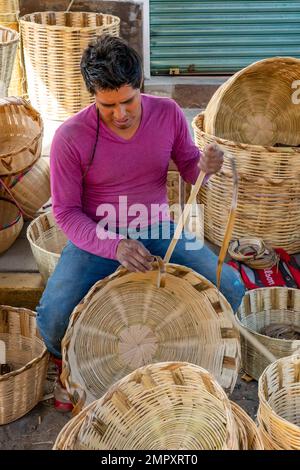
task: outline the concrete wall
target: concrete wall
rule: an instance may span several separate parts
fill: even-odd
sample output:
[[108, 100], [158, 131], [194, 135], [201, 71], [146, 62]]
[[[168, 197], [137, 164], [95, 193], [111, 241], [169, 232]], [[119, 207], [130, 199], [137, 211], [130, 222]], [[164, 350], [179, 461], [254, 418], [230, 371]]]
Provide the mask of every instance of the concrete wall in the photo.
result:
[[[99, 0], [75, 0], [75, 1], [71, 9], [73, 11], [91, 11], [111, 14], [120, 17], [121, 21], [120, 34], [142, 57], [143, 53], [142, 8], [142, 3], [137, 3], [136, 1], [112, 0], [103, 1]], [[66, 10], [71, 0], [20, 0], [20, 11], [21, 15], [38, 11], [62, 11]]]

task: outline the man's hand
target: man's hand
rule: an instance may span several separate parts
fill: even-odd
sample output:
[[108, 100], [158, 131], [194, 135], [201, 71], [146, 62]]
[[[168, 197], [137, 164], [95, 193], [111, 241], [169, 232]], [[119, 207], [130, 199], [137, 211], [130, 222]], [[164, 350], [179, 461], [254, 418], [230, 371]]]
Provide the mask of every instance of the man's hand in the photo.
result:
[[116, 256], [121, 265], [125, 267], [128, 271], [133, 272], [145, 272], [152, 269], [151, 263], [154, 259], [150, 252], [145, 248], [143, 244], [136, 240], [126, 239], [122, 239], [118, 244]]
[[200, 159], [199, 166], [200, 170], [201, 170], [208, 174], [213, 174], [217, 173], [221, 169], [224, 159], [224, 153], [220, 147], [216, 144], [209, 144], [204, 148], [203, 153]]

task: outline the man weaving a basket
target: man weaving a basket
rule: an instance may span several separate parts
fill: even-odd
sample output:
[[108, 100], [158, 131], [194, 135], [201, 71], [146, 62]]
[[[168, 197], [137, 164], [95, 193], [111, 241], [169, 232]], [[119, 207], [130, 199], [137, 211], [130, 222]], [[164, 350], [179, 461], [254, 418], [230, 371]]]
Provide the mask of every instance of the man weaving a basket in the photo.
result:
[[[49, 350], [59, 361], [61, 357], [61, 341], [65, 333], [72, 311], [96, 282], [111, 274], [121, 265], [131, 272], [144, 272], [151, 269], [154, 256], [164, 257], [173, 235], [175, 225], [169, 216], [166, 183], [169, 161], [173, 160], [185, 182], [194, 184], [201, 170], [210, 175], [220, 171], [223, 160], [223, 152], [216, 145], [210, 145], [202, 152], [193, 144], [183, 112], [172, 99], [151, 96], [140, 93], [143, 77], [141, 60], [135, 51], [118, 37], [101, 36], [84, 51], [81, 62], [82, 74], [87, 88], [95, 98], [95, 102], [66, 121], [57, 131], [53, 140], [50, 157], [53, 212], [57, 223], [69, 240], [63, 251], [55, 271], [49, 280], [37, 310], [37, 321], [40, 332]], [[217, 257], [208, 247], [195, 249], [191, 246], [200, 241], [185, 232], [178, 241], [170, 262], [187, 266], [216, 284]], [[222, 273], [221, 290], [236, 312], [244, 294], [244, 287], [237, 272], [229, 266], [225, 265]], [[152, 208], [165, 208], [160, 211], [153, 212]]]

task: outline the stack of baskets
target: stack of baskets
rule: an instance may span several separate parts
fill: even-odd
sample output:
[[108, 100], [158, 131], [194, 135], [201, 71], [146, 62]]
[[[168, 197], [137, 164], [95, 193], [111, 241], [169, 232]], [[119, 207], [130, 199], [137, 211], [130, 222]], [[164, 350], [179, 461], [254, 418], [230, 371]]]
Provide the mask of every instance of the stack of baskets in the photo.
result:
[[48, 354], [46, 348], [37, 331], [35, 313], [29, 310], [16, 308], [5, 306], [0, 306], [0, 340], [5, 342], [6, 349], [6, 360], [12, 371], [0, 376], [0, 425], [9, 423], [21, 417], [31, 410], [39, 401], [42, 398], [44, 390], [44, 383], [47, 371], [48, 359]]
[[94, 450], [98, 449], [135, 450], [139, 449], [156, 450], [211, 450], [248, 449], [254, 450], [263, 449], [259, 432], [252, 420], [236, 405], [230, 403], [225, 393], [213, 377], [205, 370], [198, 366], [187, 363], [166, 362], [149, 365], [136, 370], [112, 386], [105, 395], [88, 406], [62, 429], [53, 448], [59, 450]]
[[[8, 96], [19, 96], [26, 97], [26, 81], [25, 77], [24, 64], [23, 64], [21, 47], [19, 46], [17, 50], [16, 56], [13, 69], [12, 76], [9, 86], [8, 91]], [[10, 28], [18, 32], [19, 30], [19, 0], [0, 0], [0, 25], [5, 27]]]
[[8, 96], [8, 89], [11, 79], [14, 64], [18, 45], [19, 41], [19, 36], [17, 32], [11, 29], [0, 26], [0, 98]]
[[0, 100], [0, 125], [1, 129], [0, 140], [0, 184], [1, 208], [0, 253], [8, 248], [19, 234], [23, 224], [23, 218], [20, 211], [25, 211], [27, 215], [32, 215], [50, 198], [49, 170], [45, 163], [37, 160], [40, 158], [42, 141], [43, 125], [39, 114], [24, 99], [11, 97]]
[[26, 15], [20, 18], [23, 45], [26, 71], [27, 76], [31, 78], [28, 84], [29, 97], [33, 105], [48, 119], [59, 120], [64, 120], [79, 111], [84, 107], [93, 102], [93, 98], [85, 87], [80, 70], [80, 62], [83, 51], [94, 38], [105, 33], [115, 36], [119, 36], [120, 19], [115, 16], [97, 13], [75, 12], [40, 12]]
[[295, 84], [300, 75], [300, 59], [278, 57], [260, 61], [249, 66], [237, 73], [221, 86], [214, 95], [208, 105], [206, 111], [195, 118], [193, 124], [197, 146], [203, 148], [207, 143], [215, 142], [221, 146], [225, 153], [225, 159], [222, 171], [211, 178], [200, 193], [199, 200], [205, 207], [205, 235], [211, 241], [220, 246], [223, 240], [232, 196], [232, 178], [230, 161], [231, 155], [235, 158], [240, 179], [236, 220], [232, 238], [253, 237], [262, 238], [272, 246], [281, 247], [290, 253], [295, 253], [300, 251], [300, 115], [300, 106], [295, 104]]
[[263, 373], [259, 381], [259, 402], [258, 419], [259, 427], [265, 448], [269, 450], [300, 450], [300, 416], [299, 412], [300, 406], [300, 353], [280, 359], [269, 366]]

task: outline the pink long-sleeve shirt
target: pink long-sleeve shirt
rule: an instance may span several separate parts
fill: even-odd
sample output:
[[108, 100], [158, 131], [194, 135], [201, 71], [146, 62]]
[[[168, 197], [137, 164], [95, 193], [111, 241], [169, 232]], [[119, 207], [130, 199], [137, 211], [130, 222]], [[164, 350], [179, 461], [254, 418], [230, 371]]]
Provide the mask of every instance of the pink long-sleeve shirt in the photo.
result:
[[[154, 204], [165, 208], [168, 204], [166, 182], [170, 158], [174, 161], [180, 173], [186, 182], [194, 184], [199, 173], [198, 164], [201, 153], [192, 140], [184, 114], [176, 103], [170, 99], [142, 94], [142, 115], [140, 125], [133, 137], [127, 140], [117, 135], [100, 120], [99, 140], [92, 165], [83, 180], [83, 175], [88, 165], [96, 138], [97, 116], [95, 104], [87, 107], [63, 123], [56, 132], [52, 143], [50, 157], [52, 202], [54, 215], [58, 225], [70, 240], [78, 247], [88, 252], [105, 258], [116, 259], [117, 244], [124, 236], [108, 229], [116, 222], [116, 228], [128, 225], [142, 212], [133, 204], [142, 204], [146, 211], [140, 225], [148, 225], [170, 217], [167, 210], [157, 213]], [[106, 240], [103, 235], [103, 228], [99, 232], [99, 221], [112, 221], [105, 232]]]

